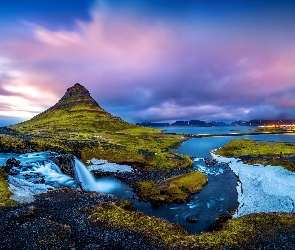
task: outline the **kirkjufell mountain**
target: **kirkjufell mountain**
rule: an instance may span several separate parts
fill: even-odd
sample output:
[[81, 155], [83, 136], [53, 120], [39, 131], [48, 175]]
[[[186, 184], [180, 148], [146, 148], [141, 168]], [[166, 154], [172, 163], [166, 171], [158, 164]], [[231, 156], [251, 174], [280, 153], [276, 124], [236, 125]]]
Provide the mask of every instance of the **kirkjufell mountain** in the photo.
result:
[[112, 115], [99, 106], [99, 105], [91, 96], [89, 92], [85, 87], [78, 83], [73, 86], [68, 88], [64, 96], [53, 106], [29, 120], [13, 126], [12, 128], [23, 132], [27, 131], [40, 130], [68, 131], [85, 132], [117, 131], [135, 127], [135, 125], [124, 121], [120, 118]]

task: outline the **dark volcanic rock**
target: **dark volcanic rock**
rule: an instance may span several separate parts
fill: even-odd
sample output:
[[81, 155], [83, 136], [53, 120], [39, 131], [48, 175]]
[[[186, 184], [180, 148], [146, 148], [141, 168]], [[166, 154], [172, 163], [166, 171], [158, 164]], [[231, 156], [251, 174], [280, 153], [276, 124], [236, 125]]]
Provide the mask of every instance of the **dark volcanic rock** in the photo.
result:
[[78, 102], [82, 102], [86, 105], [92, 106], [93, 107], [97, 107], [101, 108], [97, 102], [92, 98], [89, 91], [82, 85], [78, 83], [75, 84], [75, 85], [67, 89], [67, 91], [64, 96], [60, 99], [58, 103], [57, 103], [52, 107], [49, 109], [58, 109], [62, 108], [62, 109], [71, 107], [71, 106], [76, 104]]
[[63, 173], [68, 175], [72, 177], [72, 178], [76, 177], [74, 175], [75, 161], [74, 156], [70, 154], [62, 154], [58, 155], [55, 155], [51, 157], [51, 159], [60, 169]]
[[20, 165], [21, 162], [20, 161], [15, 159], [16, 158], [9, 158], [6, 162], [6, 164], [3, 169], [4, 169], [4, 170], [7, 174], [14, 175], [18, 174], [19, 170], [17, 169]]
[[10, 158], [6, 161], [6, 165], [10, 166], [14, 166], [18, 167], [19, 166], [21, 162], [20, 161], [15, 159], [16, 158]]
[[222, 212], [219, 217], [220, 218], [216, 218], [214, 222], [209, 226], [209, 230], [212, 231], [214, 231], [221, 230], [225, 224], [228, 220], [232, 219], [232, 215], [229, 212], [225, 211], [227, 212]]
[[87, 218], [87, 210], [101, 202], [121, 202], [121, 200], [112, 195], [103, 195], [96, 192], [86, 191], [79, 191], [67, 188], [62, 188], [43, 194], [36, 196], [36, 201], [32, 203], [4, 209], [0, 209], [0, 249], [60, 249], [163, 249], [161, 242], [156, 239], [149, 239], [144, 235], [139, 235], [127, 229], [113, 228], [110, 226], [91, 223]]
[[189, 216], [185, 218], [187, 219], [186, 220], [191, 223], [195, 223], [198, 222], [198, 218], [197, 218], [193, 216]]

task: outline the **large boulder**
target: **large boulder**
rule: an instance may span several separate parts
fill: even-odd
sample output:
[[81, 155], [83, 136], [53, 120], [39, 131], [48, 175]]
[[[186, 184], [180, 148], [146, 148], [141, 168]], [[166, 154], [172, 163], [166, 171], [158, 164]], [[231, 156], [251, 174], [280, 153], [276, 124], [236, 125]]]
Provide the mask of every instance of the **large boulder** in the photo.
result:
[[229, 212], [225, 211], [227, 212], [222, 212], [219, 217], [220, 218], [216, 218], [214, 222], [211, 225], [210, 223], [209, 230], [212, 231], [217, 231], [222, 229], [227, 222], [228, 220], [232, 219], [232, 215]]
[[13, 158], [9, 158], [6, 162], [6, 164], [3, 169], [4, 169], [5, 172], [10, 175], [15, 175], [19, 173], [18, 167], [19, 169], [20, 165], [21, 162], [20, 161], [12, 157]]
[[52, 161], [58, 166], [63, 173], [68, 175], [74, 178], [74, 174], [75, 162], [74, 156], [70, 154], [59, 154], [61, 155], [56, 155], [52, 157]]

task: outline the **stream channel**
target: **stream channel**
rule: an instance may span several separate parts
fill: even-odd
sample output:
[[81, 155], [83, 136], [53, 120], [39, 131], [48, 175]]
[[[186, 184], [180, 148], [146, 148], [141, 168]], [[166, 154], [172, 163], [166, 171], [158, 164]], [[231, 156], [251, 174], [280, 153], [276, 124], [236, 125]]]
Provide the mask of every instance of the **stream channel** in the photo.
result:
[[[179, 204], [172, 204], [163, 207], [153, 208], [148, 202], [140, 202], [137, 196], [130, 187], [113, 178], [108, 177], [96, 178], [90, 173], [80, 161], [76, 160], [76, 175], [82, 183], [83, 188], [107, 194], [113, 194], [124, 199], [132, 201], [135, 206], [140, 211], [152, 216], [159, 217], [182, 226], [190, 233], [198, 233], [207, 231], [210, 224], [224, 211], [228, 211], [236, 208], [238, 204], [237, 183], [237, 178], [229, 166], [221, 163], [208, 167], [205, 163], [204, 158], [211, 158], [210, 150], [218, 148], [233, 139], [242, 138], [249, 138], [257, 140], [295, 142], [295, 137], [290, 135], [281, 134], [279, 135], [262, 135], [240, 136], [221, 136], [197, 138], [191, 139], [185, 142], [176, 152], [185, 154], [196, 157], [194, 165], [194, 168], [207, 174], [209, 180], [206, 186], [197, 194], [192, 196], [190, 202]], [[57, 166], [53, 163], [49, 161], [45, 152], [20, 155], [0, 153], [0, 166], [4, 165], [7, 159], [13, 157], [21, 161], [22, 168], [19, 174], [9, 179], [10, 184], [13, 188], [17, 181], [22, 181], [23, 191], [18, 191], [21, 195], [26, 196], [30, 190], [34, 193], [33, 189], [40, 189], [39, 193], [42, 192], [42, 184], [45, 190], [49, 187], [55, 188], [67, 186], [78, 188], [73, 179], [66, 175], [61, 173]], [[190, 223], [186, 219], [189, 215], [199, 219], [197, 223]], [[207, 133], [215, 134], [214, 128], [206, 128]], [[196, 133], [193, 127], [189, 133]], [[43, 179], [43, 183], [40, 185], [40, 175]], [[225, 133], [221, 129], [221, 133]]]

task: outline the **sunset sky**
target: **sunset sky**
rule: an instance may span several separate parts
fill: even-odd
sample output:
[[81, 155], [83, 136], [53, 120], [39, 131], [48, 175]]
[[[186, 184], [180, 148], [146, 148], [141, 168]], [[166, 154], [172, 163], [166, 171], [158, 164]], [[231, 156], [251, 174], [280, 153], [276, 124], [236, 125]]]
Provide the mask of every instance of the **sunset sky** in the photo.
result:
[[256, 119], [295, 119], [295, 1], [209, 0], [199, 1], [193, 0], [52, 0], [9, 0], [0, 2], [0, 125], [7, 125], [26, 120], [43, 111], [57, 102], [69, 87], [78, 82], [86, 87], [97, 102], [109, 112], [131, 122], [149, 121], [153, 122], [198, 119], [209, 121], [226, 121]]

